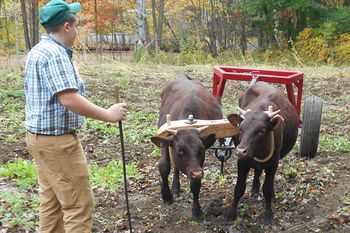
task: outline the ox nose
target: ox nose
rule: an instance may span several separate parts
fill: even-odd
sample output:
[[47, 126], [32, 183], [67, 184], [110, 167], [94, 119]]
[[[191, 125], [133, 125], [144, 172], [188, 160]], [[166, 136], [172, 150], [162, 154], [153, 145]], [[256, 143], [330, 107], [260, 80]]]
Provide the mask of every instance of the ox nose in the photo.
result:
[[201, 169], [194, 169], [196, 170], [191, 170], [189, 176], [190, 174], [190, 178], [193, 179], [201, 179], [203, 176], [203, 170]]
[[248, 149], [249, 148], [245, 147], [239, 145], [236, 149], [236, 154], [238, 157], [242, 157], [246, 155], [248, 151]]

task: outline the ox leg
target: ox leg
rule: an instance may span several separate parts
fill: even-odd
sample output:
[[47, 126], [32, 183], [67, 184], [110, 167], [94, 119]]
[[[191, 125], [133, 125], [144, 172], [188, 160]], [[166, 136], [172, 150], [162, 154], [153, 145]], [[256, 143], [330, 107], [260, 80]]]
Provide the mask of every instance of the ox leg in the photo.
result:
[[243, 195], [245, 191], [246, 187], [246, 179], [250, 169], [250, 167], [245, 164], [241, 161], [239, 160], [237, 164], [238, 166], [238, 175], [236, 184], [234, 192], [234, 198], [232, 202], [232, 205], [226, 217], [226, 221], [233, 221], [236, 219], [237, 211], [237, 207], [240, 199]]
[[173, 197], [169, 188], [168, 176], [169, 176], [170, 171], [171, 167], [170, 162], [168, 148], [166, 147], [162, 147], [162, 156], [159, 165], [159, 170], [161, 177], [162, 180], [161, 185], [161, 193], [163, 201], [167, 204], [171, 204], [173, 201]]
[[199, 196], [201, 185], [201, 179], [197, 179], [195, 180], [190, 180], [190, 188], [192, 193], [193, 193], [192, 212], [192, 219], [198, 222], [203, 221], [202, 212], [201, 207], [199, 203]]
[[172, 185], [172, 191], [174, 196], [179, 197], [180, 195], [180, 186], [179, 175], [179, 171], [175, 166], [174, 171], [174, 173]]
[[270, 167], [266, 168], [265, 171], [266, 174], [263, 186], [263, 194], [266, 202], [265, 213], [264, 221], [265, 225], [273, 225], [274, 223], [274, 215], [272, 211], [271, 201], [274, 196], [274, 182], [275, 174], [277, 169], [278, 163], [274, 164]]
[[262, 173], [262, 169], [261, 168], [257, 168], [255, 169], [254, 170], [254, 176], [251, 192], [251, 196], [256, 197], [258, 196], [261, 183], [260, 185], [260, 177]]

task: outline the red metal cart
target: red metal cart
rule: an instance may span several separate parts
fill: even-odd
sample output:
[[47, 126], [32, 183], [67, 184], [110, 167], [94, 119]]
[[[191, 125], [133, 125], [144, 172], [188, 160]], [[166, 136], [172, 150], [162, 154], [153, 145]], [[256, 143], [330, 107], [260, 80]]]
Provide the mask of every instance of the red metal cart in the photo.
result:
[[301, 139], [300, 154], [304, 156], [312, 157], [316, 154], [318, 145], [322, 108], [323, 102], [319, 97], [313, 96], [308, 97], [305, 101], [303, 116], [303, 123], [302, 125], [301, 112], [301, 108], [304, 73], [296, 71], [275, 70], [244, 68], [225, 66], [215, 66], [212, 83], [213, 87], [213, 94], [221, 103], [221, 100], [225, 86], [227, 80], [258, 81], [262, 81], [272, 83], [285, 84], [289, 101], [290, 101], [295, 108], [297, 112], [299, 120], [299, 127], [301, 127]]
[[[224, 66], [214, 66], [213, 87], [213, 94], [221, 103], [221, 100], [225, 86], [227, 80], [235, 80], [250, 81], [254, 79], [257, 81], [262, 81], [272, 83], [277, 83], [286, 85], [287, 94], [290, 101], [295, 108], [297, 112], [300, 124], [301, 124], [301, 120], [300, 116], [304, 74], [301, 72], [294, 71], [274, 70], [255, 69], [247, 68], [243, 68]], [[294, 91], [293, 85], [297, 88], [297, 92]]]

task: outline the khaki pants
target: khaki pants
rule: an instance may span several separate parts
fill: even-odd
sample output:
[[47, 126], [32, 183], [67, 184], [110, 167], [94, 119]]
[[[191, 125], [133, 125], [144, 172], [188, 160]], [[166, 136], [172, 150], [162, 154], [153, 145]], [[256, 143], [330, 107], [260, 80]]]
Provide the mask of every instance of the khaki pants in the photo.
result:
[[46, 136], [34, 134], [27, 132], [27, 146], [30, 153], [34, 158], [37, 167], [39, 180], [39, 194], [41, 202], [39, 216], [40, 233], [82, 233], [91, 232], [92, 224], [92, 217], [94, 206], [93, 194], [89, 182], [89, 177], [87, 164], [81, 144], [76, 135], [72, 134], [67, 134], [59, 136]]

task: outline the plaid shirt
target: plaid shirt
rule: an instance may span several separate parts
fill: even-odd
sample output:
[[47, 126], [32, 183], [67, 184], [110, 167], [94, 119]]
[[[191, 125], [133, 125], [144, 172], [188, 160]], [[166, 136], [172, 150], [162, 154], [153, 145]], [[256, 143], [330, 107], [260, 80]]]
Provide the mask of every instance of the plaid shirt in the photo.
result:
[[36, 46], [32, 48], [28, 54], [25, 69], [25, 81], [24, 85], [26, 98], [26, 111], [25, 126], [28, 131], [33, 133], [49, 135], [60, 135], [73, 132], [82, 125], [84, 121], [84, 117], [69, 111], [65, 106], [61, 104], [56, 94], [61, 91], [69, 89], [74, 89], [80, 94], [84, 94], [84, 84], [79, 75], [72, 62], [72, 49], [56, 41], [48, 35], [44, 35]]

